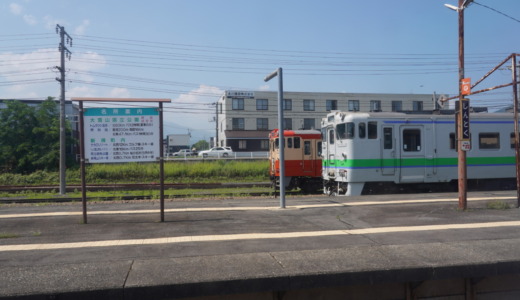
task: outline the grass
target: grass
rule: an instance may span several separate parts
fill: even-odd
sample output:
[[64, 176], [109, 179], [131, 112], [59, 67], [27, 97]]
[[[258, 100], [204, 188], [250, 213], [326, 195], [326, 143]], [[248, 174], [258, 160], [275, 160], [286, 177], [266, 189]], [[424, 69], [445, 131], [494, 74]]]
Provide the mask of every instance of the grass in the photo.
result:
[[19, 237], [19, 235], [10, 233], [0, 233], [0, 239], [4, 239], [15, 238]]
[[[220, 182], [245, 182], [268, 181], [268, 170], [269, 164], [268, 160], [254, 161], [213, 160], [215, 161], [168, 161], [164, 163], [165, 183], [197, 183]], [[119, 183], [150, 183], [159, 181], [159, 163], [126, 163], [124, 164], [91, 164], [86, 167], [86, 184]], [[59, 184], [59, 172], [38, 171], [27, 175], [7, 173], [0, 174], [0, 185], [55, 185]], [[66, 170], [66, 183], [78, 185], [81, 181], [79, 168]]]
[[509, 204], [503, 201], [495, 200], [497, 201], [492, 201], [487, 203], [486, 205], [487, 209], [491, 209], [502, 210], [510, 209], [511, 207]]

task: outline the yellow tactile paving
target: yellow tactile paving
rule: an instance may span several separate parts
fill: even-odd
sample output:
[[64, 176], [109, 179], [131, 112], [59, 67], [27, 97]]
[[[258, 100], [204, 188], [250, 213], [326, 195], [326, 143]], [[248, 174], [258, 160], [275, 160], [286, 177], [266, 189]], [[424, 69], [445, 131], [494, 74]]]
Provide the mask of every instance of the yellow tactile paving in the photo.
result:
[[420, 231], [459, 230], [505, 227], [520, 227], [520, 221], [506, 221], [502, 222], [496, 222], [456, 224], [411, 226], [368, 228], [345, 230], [311, 231], [301, 232], [265, 233], [250, 233], [219, 235], [186, 236], [174, 237], [169, 237], [142, 239], [94, 241], [67, 243], [30, 244], [20, 245], [4, 245], [0, 246], [0, 252], [16, 251], [57, 250], [93, 247], [137, 246], [140, 245], [165, 244], [176, 244], [190, 242], [207, 242], [247, 240], [270, 239], [280, 239], [310, 237], [377, 234]]

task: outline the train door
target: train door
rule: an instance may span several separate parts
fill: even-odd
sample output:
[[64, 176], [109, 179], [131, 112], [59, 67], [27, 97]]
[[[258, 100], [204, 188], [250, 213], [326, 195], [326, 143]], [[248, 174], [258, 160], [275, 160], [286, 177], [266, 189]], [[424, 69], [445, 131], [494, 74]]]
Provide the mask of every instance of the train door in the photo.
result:
[[314, 163], [313, 152], [311, 140], [303, 140], [303, 152], [302, 150], [303, 157], [302, 161], [303, 165], [303, 171], [304, 173], [308, 173], [309, 177], [314, 171]]
[[322, 129], [322, 136], [323, 142], [322, 146], [323, 154], [323, 170], [324, 176], [329, 177], [330, 172], [334, 173], [335, 159], [335, 150], [334, 146], [335, 134], [334, 127], [327, 127]]
[[424, 129], [422, 125], [415, 126], [400, 126], [400, 182], [423, 182], [425, 173], [424, 164], [425, 157], [424, 140]]
[[396, 150], [395, 152], [396, 143], [394, 135], [394, 126], [383, 126], [383, 136], [382, 143], [381, 147], [382, 151], [381, 171], [383, 175], [394, 175], [396, 166]]

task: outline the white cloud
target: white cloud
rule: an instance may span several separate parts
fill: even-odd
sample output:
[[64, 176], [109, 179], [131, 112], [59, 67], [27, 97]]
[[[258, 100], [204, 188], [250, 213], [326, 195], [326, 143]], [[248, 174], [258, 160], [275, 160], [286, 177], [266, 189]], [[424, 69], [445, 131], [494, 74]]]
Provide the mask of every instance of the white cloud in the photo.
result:
[[68, 23], [63, 21], [63, 20], [56, 19], [49, 15], [48, 15], [43, 18], [45, 25], [46, 29], [50, 30], [55, 29], [57, 24], [61, 25], [59, 26], [64, 26], [68, 24]]
[[189, 104], [204, 103], [209, 104], [217, 101], [220, 96], [225, 92], [219, 88], [205, 85], [200, 85], [198, 89], [193, 90], [186, 94], [182, 94], [176, 99], [172, 102], [179, 103], [191, 103]]
[[34, 25], [37, 24], [37, 21], [35, 17], [31, 15], [24, 15], [23, 18], [26, 23], [30, 25]]
[[259, 91], [268, 91], [270, 87], [270, 86], [266, 84], [267, 85], [263, 85], [258, 88]]
[[130, 92], [125, 88], [113, 88], [109, 93], [108, 97], [115, 98], [130, 98]]
[[10, 6], [10, 12], [15, 15], [20, 15], [22, 13], [23, 9], [24, 8], [20, 5], [15, 3], [11, 3]]
[[88, 26], [90, 25], [90, 22], [87, 18], [86, 20], [82, 20], [84, 21], [80, 25], [75, 28], [74, 33], [77, 35], [84, 35]]
[[[3, 63], [0, 72], [0, 81], [4, 83], [4, 89], [0, 88], [0, 93], [2, 97], [15, 98], [31, 98], [53, 96], [59, 94], [59, 85], [55, 78], [59, 77], [59, 73], [54, 67], [59, 65], [59, 54], [57, 48], [49, 48], [47, 49], [41, 49], [28, 53], [21, 54], [17, 53], [0, 53], [0, 59]], [[70, 91], [72, 96], [79, 96], [84, 97], [96, 94], [97, 91], [78, 81], [92, 82], [94, 79], [88, 72], [104, 68], [106, 64], [106, 60], [103, 56], [93, 52], [72, 54], [72, 60], [66, 62], [66, 69], [70, 71], [66, 74], [67, 78], [67, 87], [72, 88], [67, 93], [67, 98], [70, 97], [69, 92]]]

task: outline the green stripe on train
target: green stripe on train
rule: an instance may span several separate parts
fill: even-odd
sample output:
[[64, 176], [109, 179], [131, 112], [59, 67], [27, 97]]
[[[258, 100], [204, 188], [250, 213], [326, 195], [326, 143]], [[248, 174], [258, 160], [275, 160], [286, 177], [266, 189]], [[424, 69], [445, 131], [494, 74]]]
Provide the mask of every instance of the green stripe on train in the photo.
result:
[[[440, 167], [458, 166], [458, 158], [454, 158], [435, 158], [431, 159], [421, 158], [386, 159], [357, 159], [335, 160], [323, 160], [322, 166], [327, 167], [356, 168], [370, 168], [393, 167], [391, 166], [400, 167], [419, 167], [423, 166]], [[505, 165], [512, 165], [516, 162], [515, 157], [511, 156], [512, 157], [467, 157], [467, 165], [472, 166], [482, 166]]]

